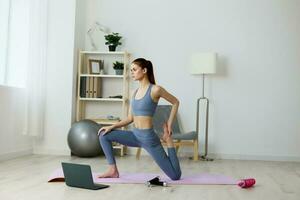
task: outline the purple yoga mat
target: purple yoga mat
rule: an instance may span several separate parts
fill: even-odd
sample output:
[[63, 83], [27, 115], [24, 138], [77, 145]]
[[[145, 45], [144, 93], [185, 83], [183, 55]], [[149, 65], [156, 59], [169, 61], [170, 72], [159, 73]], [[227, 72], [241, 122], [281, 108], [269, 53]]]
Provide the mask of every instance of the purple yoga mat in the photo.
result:
[[[169, 184], [173, 184], [196, 185], [204, 184], [211, 185], [209, 184], [218, 185], [236, 185], [238, 182], [238, 180], [224, 175], [204, 173], [191, 175], [187, 176], [183, 175], [180, 180], [173, 181], [166, 176], [164, 175], [155, 174], [147, 173], [120, 173], [120, 177], [118, 178], [97, 178], [97, 174], [98, 175], [102, 173], [93, 173], [93, 178], [95, 183], [115, 183], [138, 184], [143, 184], [145, 183], [149, 180], [155, 177], [159, 176], [161, 180], [165, 181]], [[47, 182], [64, 181], [64, 175], [62, 170], [61, 168], [56, 170], [51, 174]]]

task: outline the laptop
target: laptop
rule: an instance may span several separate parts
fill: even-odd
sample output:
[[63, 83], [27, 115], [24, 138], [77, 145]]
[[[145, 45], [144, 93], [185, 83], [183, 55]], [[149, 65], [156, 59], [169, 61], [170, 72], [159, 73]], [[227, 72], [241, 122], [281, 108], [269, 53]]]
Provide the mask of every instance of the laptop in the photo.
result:
[[68, 163], [62, 162], [62, 166], [65, 179], [66, 185], [73, 187], [85, 188], [86, 189], [96, 190], [105, 188], [109, 187], [109, 185], [95, 184], [93, 181], [93, 179], [91, 169], [89, 165], [77, 164], [72, 163]]

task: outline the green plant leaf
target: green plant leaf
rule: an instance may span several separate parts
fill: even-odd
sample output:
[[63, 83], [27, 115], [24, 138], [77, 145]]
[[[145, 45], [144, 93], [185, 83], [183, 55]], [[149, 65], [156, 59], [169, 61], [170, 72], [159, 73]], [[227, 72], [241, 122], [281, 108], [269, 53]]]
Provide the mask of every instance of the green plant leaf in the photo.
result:
[[119, 35], [119, 33], [114, 33], [114, 32], [110, 34], [104, 36], [106, 40], [105, 44], [107, 45], [111, 45], [116, 46], [123, 44], [119, 41], [122, 39], [122, 36]]

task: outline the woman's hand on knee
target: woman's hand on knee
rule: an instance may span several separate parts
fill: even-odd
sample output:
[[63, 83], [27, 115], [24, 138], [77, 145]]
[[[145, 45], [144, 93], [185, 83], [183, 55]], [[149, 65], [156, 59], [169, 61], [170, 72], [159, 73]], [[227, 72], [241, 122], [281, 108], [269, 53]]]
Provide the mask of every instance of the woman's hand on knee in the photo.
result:
[[98, 132], [98, 134], [99, 136], [102, 132], [102, 135], [104, 135], [111, 131], [113, 128], [112, 126], [106, 126], [101, 128], [100, 128]]

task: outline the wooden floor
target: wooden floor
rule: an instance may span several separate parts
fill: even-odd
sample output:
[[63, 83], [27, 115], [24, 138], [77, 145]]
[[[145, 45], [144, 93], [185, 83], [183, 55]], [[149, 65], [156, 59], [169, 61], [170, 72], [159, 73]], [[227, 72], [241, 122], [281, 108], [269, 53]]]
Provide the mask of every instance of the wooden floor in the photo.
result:
[[[54, 156], [34, 155], [0, 162], [0, 200], [40, 200], [44, 199], [65, 200], [69, 199], [76, 200], [117, 199], [122, 200], [149, 199], [153, 200], [158, 199], [166, 200], [171, 199], [173, 200], [178, 199], [182, 200], [195, 199], [199, 200], [203, 199], [208, 200], [213, 199], [224, 200], [247, 199], [256, 200], [260, 199], [269, 200], [273, 200], [280, 199], [284, 200], [291, 199], [300, 200], [300, 163], [294, 162], [276, 162], [254, 161], [220, 160], [216, 160], [212, 162], [195, 162], [186, 158], [180, 160], [183, 174], [189, 174], [205, 172], [215, 173], [219, 173], [237, 178], [251, 177], [255, 177], [257, 181], [257, 185], [253, 188], [249, 189], [242, 189], [237, 186], [229, 185], [179, 185], [167, 187], [157, 187], [149, 188], [142, 184], [111, 184], [111, 188], [95, 191], [68, 187], [63, 183], [47, 183], [47, 179], [51, 172], [59, 167], [61, 162], [64, 161], [89, 164], [94, 172], [104, 172], [107, 166], [105, 159], [103, 157], [93, 158], [83, 158], [63, 156]], [[153, 172], [161, 173], [159, 169], [148, 156], [142, 156], [140, 160], [136, 160], [134, 156], [126, 156], [122, 158], [118, 157], [117, 160], [120, 171], [133, 172]]]

